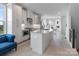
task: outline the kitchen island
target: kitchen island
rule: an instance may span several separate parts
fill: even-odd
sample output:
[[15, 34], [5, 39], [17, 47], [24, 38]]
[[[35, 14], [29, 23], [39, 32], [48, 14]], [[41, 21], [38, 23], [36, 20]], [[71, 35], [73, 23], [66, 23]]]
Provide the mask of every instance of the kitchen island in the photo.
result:
[[46, 30], [34, 30], [36, 31], [32, 31], [31, 34], [31, 45], [32, 51], [37, 52], [35, 53], [43, 54], [43, 53], [49, 45], [50, 41], [51, 43], [52, 35], [52, 31]]

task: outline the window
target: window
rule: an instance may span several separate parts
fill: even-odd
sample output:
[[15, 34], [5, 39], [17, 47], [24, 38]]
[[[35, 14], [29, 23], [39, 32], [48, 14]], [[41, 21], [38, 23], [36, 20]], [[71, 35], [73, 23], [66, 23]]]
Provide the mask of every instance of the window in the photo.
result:
[[5, 13], [6, 9], [6, 8], [4, 4], [0, 4], [0, 34], [2, 34], [6, 33], [6, 11]]

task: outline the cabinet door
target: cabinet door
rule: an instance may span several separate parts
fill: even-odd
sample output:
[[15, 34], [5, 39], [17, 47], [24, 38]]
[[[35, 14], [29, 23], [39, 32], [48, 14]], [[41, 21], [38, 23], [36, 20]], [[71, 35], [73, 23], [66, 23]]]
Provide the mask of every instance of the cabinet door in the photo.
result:
[[23, 18], [22, 22], [23, 24], [27, 24], [27, 10], [26, 9], [22, 9], [22, 18]]

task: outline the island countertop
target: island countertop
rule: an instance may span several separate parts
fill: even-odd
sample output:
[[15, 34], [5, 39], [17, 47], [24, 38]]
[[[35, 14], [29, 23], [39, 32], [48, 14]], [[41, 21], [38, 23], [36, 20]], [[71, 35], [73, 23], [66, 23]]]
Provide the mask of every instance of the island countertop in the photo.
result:
[[52, 32], [52, 30], [36, 30], [31, 32], [40, 33], [44, 34], [47, 33]]

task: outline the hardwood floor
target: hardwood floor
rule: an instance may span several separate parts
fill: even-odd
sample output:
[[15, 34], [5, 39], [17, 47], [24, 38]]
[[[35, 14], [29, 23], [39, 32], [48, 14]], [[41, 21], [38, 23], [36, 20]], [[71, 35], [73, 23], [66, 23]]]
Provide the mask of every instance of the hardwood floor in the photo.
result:
[[35, 52], [34, 53], [30, 47], [30, 41], [29, 40], [24, 42], [23, 43], [18, 45], [17, 51], [15, 51], [13, 50], [6, 54], [4, 55], [7, 56], [78, 56], [78, 54], [76, 50], [77, 49], [67, 48], [61, 48], [54, 46], [51, 44], [49, 46], [45, 51], [43, 55], [41, 55]]

